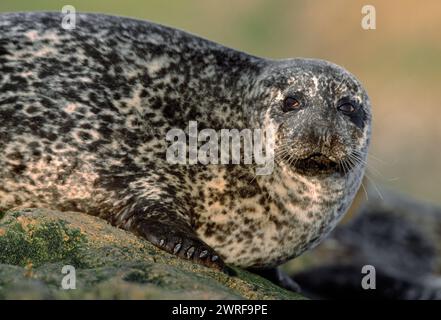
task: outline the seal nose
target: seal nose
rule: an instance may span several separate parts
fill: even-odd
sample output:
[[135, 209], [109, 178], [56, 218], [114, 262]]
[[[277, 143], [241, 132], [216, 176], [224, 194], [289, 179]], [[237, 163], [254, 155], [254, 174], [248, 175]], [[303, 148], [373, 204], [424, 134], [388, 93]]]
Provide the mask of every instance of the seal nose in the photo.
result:
[[332, 126], [333, 122], [333, 116], [329, 108], [318, 108], [317, 113], [318, 113], [314, 120], [312, 125], [314, 134], [316, 137], [318, 144], [318, 149], [322, 152], [331, 150], [332, 140], [332, 134], [334, 130]]
[[330, 154], [332, 147], [332, 133], [329, 127], [329, 124], [323, 123], [316, 123], [314, 127], [314, 133], [316, 144], [317, 142], [316, 148], [317, 152], [326, 155]]
[[314, 132], [317, 137], [321, 137], [326, 135], [328, 130], [328, 129], [324, 123], [319, 123], [314, 126]]

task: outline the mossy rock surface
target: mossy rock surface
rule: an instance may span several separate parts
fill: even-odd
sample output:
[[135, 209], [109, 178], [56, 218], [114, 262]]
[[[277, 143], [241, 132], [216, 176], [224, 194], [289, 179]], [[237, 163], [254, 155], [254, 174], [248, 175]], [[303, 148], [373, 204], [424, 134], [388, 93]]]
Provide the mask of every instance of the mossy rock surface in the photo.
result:
[[[102, 219], [77, 212], [62, 212], [39, 209], [26, 209], [19, 211], [8, 211], [0, 219], [0, 299], [137, 299], [303, 299], [300, 295], [285, 290], [254, 274], [235, 268], [237, 275], [231, 276], [179, 259], [156, 248], [148, 242], [130, 233], [112, 226]], [[64, 276], [61, 269], [66, 265], [74, 266], [76, 275], [76, 290], [63, 290], [61, 284]]]

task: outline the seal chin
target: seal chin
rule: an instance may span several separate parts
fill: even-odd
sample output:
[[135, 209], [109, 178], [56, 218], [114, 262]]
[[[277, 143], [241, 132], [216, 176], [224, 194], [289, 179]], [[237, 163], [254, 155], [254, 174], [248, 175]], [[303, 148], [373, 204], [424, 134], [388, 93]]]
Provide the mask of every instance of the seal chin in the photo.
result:
[[299, 159], [292, 164], [294, 170], [299, 173], [303, 175], [311, 176], [318, 175], [330, 175], [336, 173], [345, 174], [344, 170], [338, 161], [333, 160], [328, 156], [324, 154], [320, 153], [314, 153], [306, 157]]

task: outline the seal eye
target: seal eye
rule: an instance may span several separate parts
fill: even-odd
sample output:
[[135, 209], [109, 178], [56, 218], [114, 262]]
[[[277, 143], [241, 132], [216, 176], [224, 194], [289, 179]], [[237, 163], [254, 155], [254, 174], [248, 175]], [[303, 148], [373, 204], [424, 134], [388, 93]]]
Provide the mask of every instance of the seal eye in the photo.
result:
[[361, 105], [355, 101], [346, 98], [342, 100], [337, 104], [337, 109], [338, 111], [343, 113], [348, 119], [358, 127], [361, 129], [363, 129], [366, 119], [367, 121], [367, 116], [363, 109]]
[[338, 106], [338, 110], [346, 114], [350, 114], [354, 113], [356, 109], [353, 104], [349, 103], [350, 102], [345, 102]]
[[300, 109], [301, 105], [300, 101], [296, 98], [292, 97], [288, 97], [284, 100], [282, 110], [285, 112], [287, 112]]

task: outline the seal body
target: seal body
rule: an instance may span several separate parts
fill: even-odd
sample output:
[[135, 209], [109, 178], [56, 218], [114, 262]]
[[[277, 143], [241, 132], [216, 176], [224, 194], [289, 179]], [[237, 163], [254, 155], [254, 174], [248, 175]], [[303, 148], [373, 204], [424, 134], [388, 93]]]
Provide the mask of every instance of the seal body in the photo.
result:
[[[18, 13], [0, 15], [0, 209], [19, 207], [48, 207], [63, 210], [87, 212], [140, 235], [164, 250], [209, 266], [223, 267], [223, 261], [239, 266], [260, 268], [275, 266], [301, 253], [319, 242], [336, 224], [348, 207], [359, 186], [363, 173], [370, 132], [370, 105], [365, 91], [355, 78], [342, 68], [324, 61], [308, 59], [271, 60], [255, 57], [217, 44], [181, 31], [147, 22], [125, 18], [93, 14], [79, 14], [73, 31], [61, 28], [62, 15], [54, 13]], [[255, 166], [242, 164], [217, 165], [173, 164], [166, 160], [166, 134], [173, 128], [187, 129], [190, 121], [197, 121], [199, 129], [276, 128], [274, 171], [267, 175], [255, 175]]]

